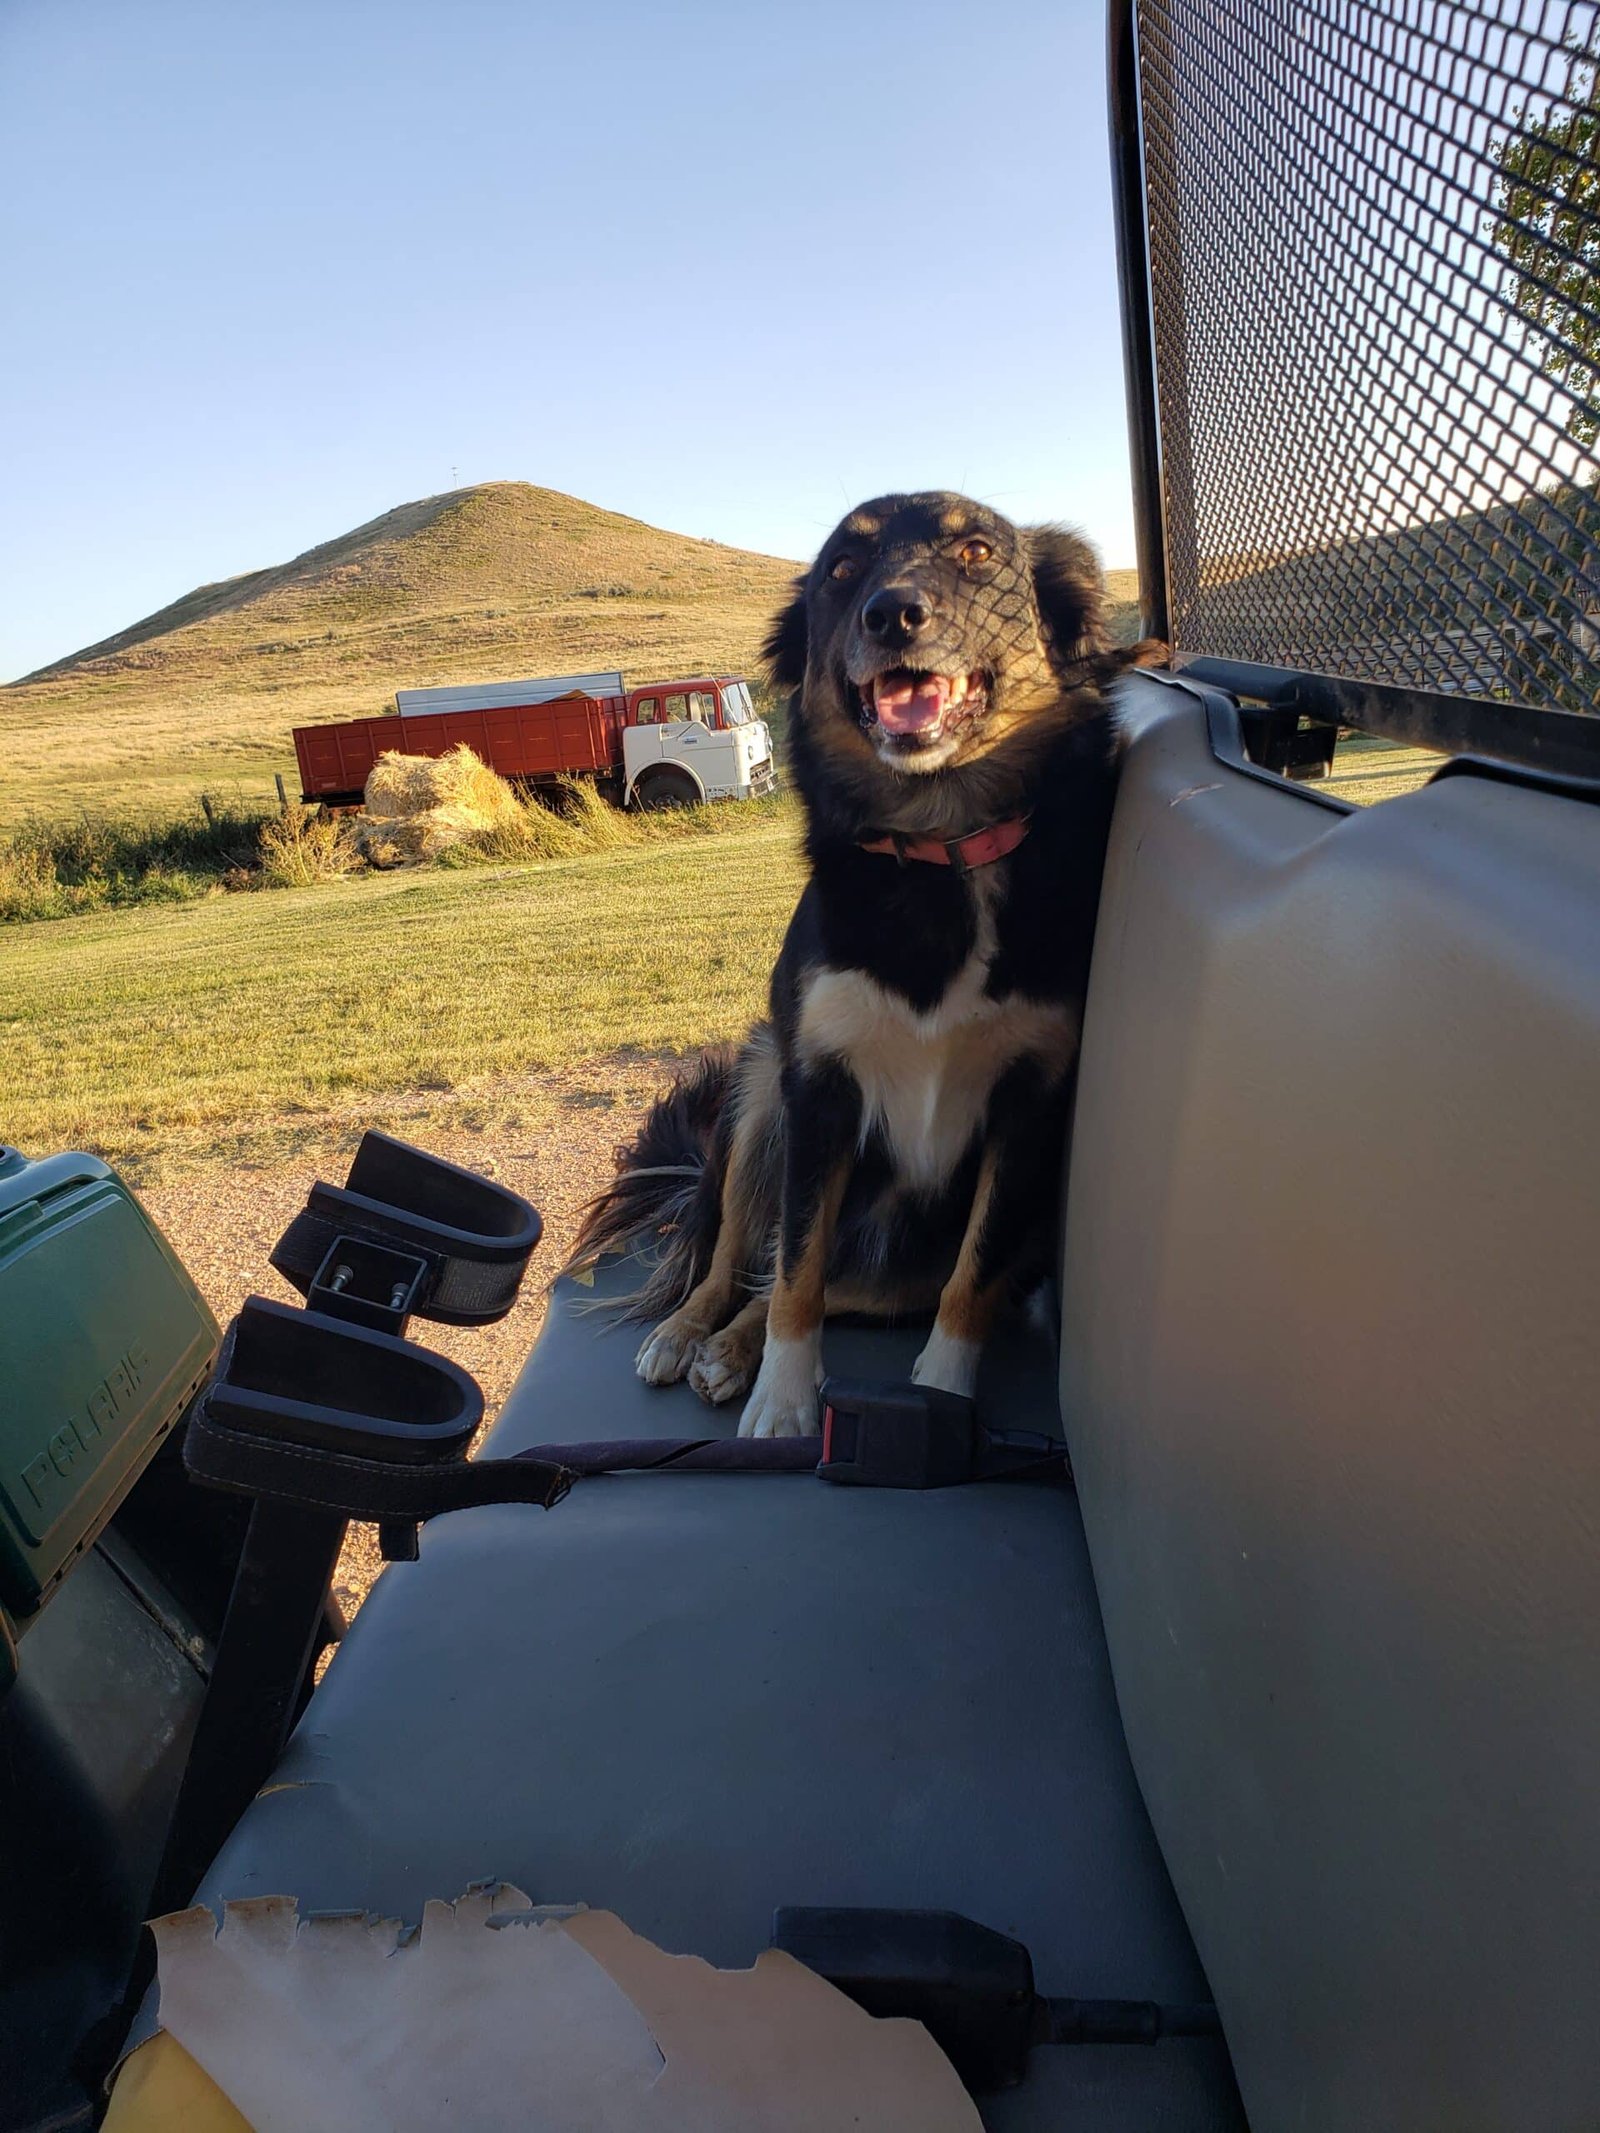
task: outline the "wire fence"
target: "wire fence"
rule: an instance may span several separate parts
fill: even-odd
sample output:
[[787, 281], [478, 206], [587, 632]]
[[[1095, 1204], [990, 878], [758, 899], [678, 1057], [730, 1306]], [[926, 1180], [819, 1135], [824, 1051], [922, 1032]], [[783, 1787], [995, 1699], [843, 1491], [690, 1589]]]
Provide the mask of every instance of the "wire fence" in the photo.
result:
[[1171, 632], [1176, 651], [1559, 710], [1594, 712], [1600, 697], [1600, 0], [1138, 0], [1139, 73]]

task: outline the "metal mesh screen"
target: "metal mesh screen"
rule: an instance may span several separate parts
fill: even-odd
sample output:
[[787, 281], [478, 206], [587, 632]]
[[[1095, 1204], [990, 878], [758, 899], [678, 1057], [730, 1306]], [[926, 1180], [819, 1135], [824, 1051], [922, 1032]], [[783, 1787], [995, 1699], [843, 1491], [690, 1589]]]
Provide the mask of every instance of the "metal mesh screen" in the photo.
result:
[[1584, 712], [1600, 704], [1600, 12], [1598, 0], [1138, 0], [1139, 66], [1172, 637], [1179, 653], [1306, 669], [1358, 680]]

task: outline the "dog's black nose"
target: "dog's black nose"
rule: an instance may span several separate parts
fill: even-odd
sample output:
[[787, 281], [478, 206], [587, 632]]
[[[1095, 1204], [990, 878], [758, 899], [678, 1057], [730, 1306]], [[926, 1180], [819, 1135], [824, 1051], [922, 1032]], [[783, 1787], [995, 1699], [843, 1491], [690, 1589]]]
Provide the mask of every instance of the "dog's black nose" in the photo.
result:
[[931, 609], [919, 593], [904, 585], [891, 585], [876, 592], [862, 609], [862, 626], [869, 636], [889, 646], [906, 646], [921, 633], [931, 618]]

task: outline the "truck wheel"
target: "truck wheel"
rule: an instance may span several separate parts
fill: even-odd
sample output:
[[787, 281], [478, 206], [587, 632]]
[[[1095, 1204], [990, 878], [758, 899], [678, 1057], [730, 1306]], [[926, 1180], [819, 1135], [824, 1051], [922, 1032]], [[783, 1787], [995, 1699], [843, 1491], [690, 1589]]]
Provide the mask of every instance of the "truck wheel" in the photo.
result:
[[695, 780], [684, 770], [669, 767], [642, 774], [634, 788], [634, 803], [641, 809], [654, 811], [663, 809], [693, 806], [700, 803], [701, 795]]

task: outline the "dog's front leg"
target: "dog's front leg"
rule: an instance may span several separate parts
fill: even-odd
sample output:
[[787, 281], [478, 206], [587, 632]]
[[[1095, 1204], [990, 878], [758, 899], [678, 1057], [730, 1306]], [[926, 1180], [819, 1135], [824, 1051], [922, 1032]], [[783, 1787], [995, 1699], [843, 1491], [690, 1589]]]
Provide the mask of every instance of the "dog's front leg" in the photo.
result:
[[750, 1438], [818, 1434], [817, 1389], [828, 1260], [835, 1224], [855, 1158], [861, 1115], [861, 1095], [853, 1076], [837, 1061], [787, 1068], [784, 1078], [784, 1159], [778, 1255], [761, 1365], [741, 1420], [739, 1434]]
[[1060, 1078], [1049, 1076], [1036, 1062], [1024, 1059], [1004, 1075], [990, 1097], [988, 1128], [974, 1198], [955, 1268], [942, 1291], [934, 1328], [912, 1369], [913, 1381], [971, 1398], [981, 1353], [996, 1315], [1037, 1252], [1038, 1241], [1047, 1226], [1057, 1189], [1063, 1120]]
[[772, 1203], [762, 1177], [766, 1143], [773, 1127], [773, 1107], [746, 1085], [741, 1088], [721, 1196], [716, 1240], [707, 1274], [682, 1304], [644, 1339], [634, 1363], [640, 1377], [654, 1385], [676, 1383], [688, 1374], [703, 1398], [732, 1398], [735, 1387], [721, 1393], [710, 1392], [693, 1375], [703, 1344], [739, 1312], [740, 1291], [748, 1285], [745, 1270], [755, 1262], [767, 1239], [759, 1233], [759, 1211]]

